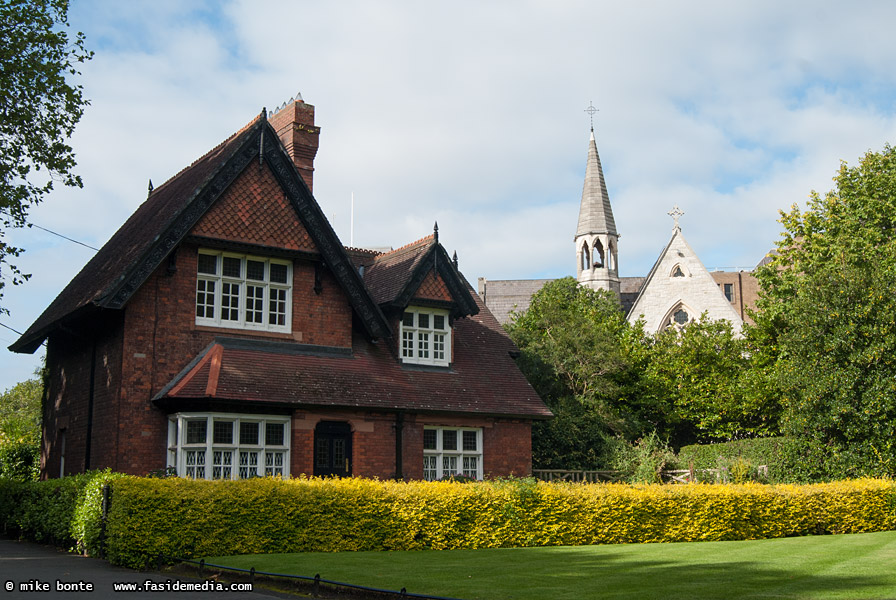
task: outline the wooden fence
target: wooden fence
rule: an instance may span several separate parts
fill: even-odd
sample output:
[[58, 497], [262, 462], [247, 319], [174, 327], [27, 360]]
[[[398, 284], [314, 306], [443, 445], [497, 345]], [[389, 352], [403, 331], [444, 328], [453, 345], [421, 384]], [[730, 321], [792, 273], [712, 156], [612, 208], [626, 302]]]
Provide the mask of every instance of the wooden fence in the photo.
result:
[[[538, 479], [545, 481], [597, 482], [603, 481], [612, 482], [618, 481], [622, 478], [618, 471], [608, 470], [572, 470], [550, 469], [534, 469], [533, 476]], [[695, 482], [726, 483], [730, 481], [730, 474], [727, 468], [717, 469], [686, 469], [661, 471], [661, 476], [663, 481], [667, 483], [688, 483]], [[763, 477], [768, 477], [768, 466], [762, 465], [757, 468], [758, 474]]]

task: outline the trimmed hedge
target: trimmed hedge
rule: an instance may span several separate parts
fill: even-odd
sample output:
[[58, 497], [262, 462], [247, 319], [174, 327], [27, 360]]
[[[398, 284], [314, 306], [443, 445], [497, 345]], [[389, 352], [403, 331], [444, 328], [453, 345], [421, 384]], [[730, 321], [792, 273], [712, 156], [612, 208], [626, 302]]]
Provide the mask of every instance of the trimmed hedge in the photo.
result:
[[101, 517], [102, 485], [125, 476], [105, 470], [35, 482], [23, 482], [0, 477], [0, 531], [32, 540], [73, 549], [95, 555], [99, 551]]
[[115, 481], [107, 533], [107, 556], [113, 562], [138, 569], [159, 556], [186, 558], [215, 555], [328, 551], [439, 549], [754, 539], [826, 533], [854, 533], [896, 529], [896, 482], [870, 479], [811, 485], [644, 485], [547, 483], [526, 479], [461, 484], [446, 482], [383, 482], [361, 479], [261, 479], [217, 482], [126, 477]]
[[722, 443], [692, 445], [683, 447], [679, 450], [676, 461], [678, 469], [688, 469], [692, 465], [696, 470], [725, 468], [732, 472], [745, 471], [746, 479], [757, 478], [756, 468], [762, 465], [768, 466], [768, 480], [774, 482], [784, 482], [790, 479], [791, 466], [789, 456], [800, 442], [784, 437], [773, 437], [738, 440]]

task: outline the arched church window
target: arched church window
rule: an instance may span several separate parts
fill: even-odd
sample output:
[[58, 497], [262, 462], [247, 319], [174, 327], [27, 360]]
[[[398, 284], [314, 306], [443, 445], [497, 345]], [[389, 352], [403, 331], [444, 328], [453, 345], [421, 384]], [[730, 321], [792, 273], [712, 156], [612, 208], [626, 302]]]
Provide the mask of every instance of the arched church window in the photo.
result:
[[686, 310], [679, 308], [673, 315], [673, 321], [679, 325], [685, 325], [689, 320], [689, 316]]
[[593, 251], [592, 263], [595, 268], [600, 268], [604, 267], [604, 251], [601, 242], [598, 240], [594, 243]]
[[684, 277], [685, 275], [683, 271], [679, 265], [676, 265], [672, 273], [672, 277]]
[[607, 254], [607, 265], [608, 269], [612, 270], [616, 270], [616, 249], [611, 240], [608, 245]]
[[586, 270], [590, 268], [589, 261], [589, 250], [587, 242], [583, 244], [581, 255], [581, 269]]

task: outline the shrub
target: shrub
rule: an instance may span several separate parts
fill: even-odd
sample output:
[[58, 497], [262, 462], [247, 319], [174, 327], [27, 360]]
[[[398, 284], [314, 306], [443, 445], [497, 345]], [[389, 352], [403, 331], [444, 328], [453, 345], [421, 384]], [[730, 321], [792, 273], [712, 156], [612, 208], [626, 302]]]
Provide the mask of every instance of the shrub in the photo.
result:
[[38, 436], [38, 440], [26, 439], [0, 444], [0, 477], [22, 481], [38, 481], [40, 469], [40, 444]]
[[660, 439], [655, 431], [633, 443], [629, 443], [622, 439], [608, 440], [607, 445], [609, 452], [607, 460], [614, 470], [618, 471], [621, 479], [633, 483], [662, 483], [661, 473], [675, 461], [675, 455], [669, 446]]
[[[696, 470], [713, 469], [723, 469], [727, 471], [731, 480], [736, 482], [755, 481], [790, 482], [792, 472], [791, 461], [787, 458], [789, 449], [797, 444], [793, 439], [781, 437], [738, 440], [722, 443], [685, 446], [680, 449], [675, 462], [678, 469], [688, 469], [692, 467]], [[767, 467], [767, 474], [760, 473], [758, 469], [761, 465]]]
[[75, 547], [81, 551], [96, 554], [99, 548], [101, 523], [101, 497], [103, 484], [124, 476], [105, 470], [37, 482], [23, 482], [0, 479], [0, 523], [4, 531], [35, 541], [53, 544], [68, 548]]
[[861, 480], [803, 486], [746, 484], [654, 485], [547, 483], [528, 479], [509, 479], [461, 484], [450, 482], [382, 482], [360, 479], [257, 479], [246, 481], [201, 481], [125, 477], [115, 481], [108, 526], [108, 558], [115, 563], [138, 568], [162, 555], [170, 559], [242, 554], [326, 551], [442, 549], [752, 539], [824, 533], [872, 532], [896, 528], [896, 482]]

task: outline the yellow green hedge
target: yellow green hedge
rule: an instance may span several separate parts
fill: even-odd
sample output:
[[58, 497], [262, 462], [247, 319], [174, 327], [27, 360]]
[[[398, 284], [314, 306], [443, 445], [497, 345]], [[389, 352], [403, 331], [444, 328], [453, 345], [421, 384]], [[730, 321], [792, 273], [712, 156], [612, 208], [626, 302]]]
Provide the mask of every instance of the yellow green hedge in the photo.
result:
[[260, 479], [232, 482], [212, 482], [177, 479], [125, 478], [116, 480], [108, 526], [108, 557], [115, 563], [138, 567], [160, 554], [171, 557], [288, 552], [436, 549], [755, 539], [825, 533], [855, 533], [896, 529], [896, 482], [867, 479], [815, 485], [706, 484], [684, 485], [569, 484], [514, 480], [470, 483], [428, 482], [384, 482], [361, 479]]

